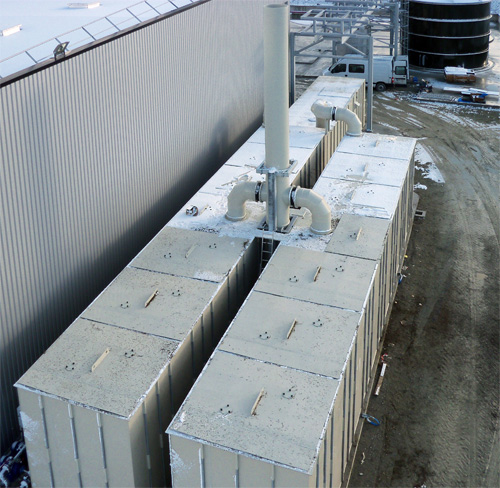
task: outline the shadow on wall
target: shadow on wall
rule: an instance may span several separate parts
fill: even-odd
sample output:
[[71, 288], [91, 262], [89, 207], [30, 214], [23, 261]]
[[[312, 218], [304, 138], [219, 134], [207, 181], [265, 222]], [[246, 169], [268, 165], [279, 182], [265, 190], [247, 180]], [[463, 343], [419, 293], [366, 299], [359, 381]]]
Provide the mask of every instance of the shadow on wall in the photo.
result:
[[[48, 298], [35, 319], [16, 329], [18, 333], [10, 339], [9, 347], [15, 351], [26, 351], [26, 344], [33, 342], [33, 337], [40, 337], [43, 342], [40, 346], [44, 352], [83, 311], [180, 209], [189, 199], [250, 136], [257, 128], [261, 122], [260, 116], [248, 130], [234, 141], [230, 141], [230, 131], [227, 120], [221, 119], [217, 124], [213, 134], [212, 142], [206, 151], [191, 163], [191, 170], [185, 172], [172, 186], [173, 190], [169, 191], [101, 254], [90, 259], [66, 273], [72, 277], [63, 281]], [[39, 351], [30, 351], [26, 369], [21, 369], [18, 365], [7, 364], [8, 358], [5, 354], [0, 356], [0, 364], [2, 375], [1, 402], [3, 406], [11, 404], [15, 389], [10, 382], [11, 377], [19, 379], [38, 357]], [[9, 410], [9, 425], [2, 425], [2, 439], [16, 437], [19, 432], [16, 410], [13, 408]], [[7, 444], [2, 446], [2, 452], [9, 448]]]

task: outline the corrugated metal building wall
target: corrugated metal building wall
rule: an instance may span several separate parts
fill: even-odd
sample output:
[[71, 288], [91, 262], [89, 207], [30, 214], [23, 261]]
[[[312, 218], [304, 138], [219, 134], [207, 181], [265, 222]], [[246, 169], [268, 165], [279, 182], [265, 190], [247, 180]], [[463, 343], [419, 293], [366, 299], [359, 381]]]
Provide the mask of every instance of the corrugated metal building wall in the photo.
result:
[[0, 226], [1, 416], [2, 452], [18, 432], [16, 412], [17, 399], [12, 384], [179, 208], [261, 123], [263, 106], [262, 6], [271, 0], [212, 0], [93, 48], [0, 88]]

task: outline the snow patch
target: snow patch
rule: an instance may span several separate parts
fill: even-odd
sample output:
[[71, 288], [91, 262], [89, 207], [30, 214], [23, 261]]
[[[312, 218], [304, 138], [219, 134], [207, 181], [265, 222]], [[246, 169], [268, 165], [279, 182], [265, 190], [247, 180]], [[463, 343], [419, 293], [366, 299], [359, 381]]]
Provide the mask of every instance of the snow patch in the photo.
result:
[[427, 190], [427, 186], [420, 183], [416, 183], [418, 184], [414, 184], [414, 190], [420, 189], [425, 190]]
[[418, 142], [415, 149], [415, 169], [422, 172], [423, 178], [429, 179], [438, 183], [446, 183], [443, 176], [433, 161], [432, 157], [428, 151]]
[[171, 447], [170, 450], [170, 456], [172, 475], [182, 476], [185, 472], [190, 472], [194, 463], [193, 462], [189, 463], [184, 462], [180, 455]]
[[22, 411], [20, 413], [24, 434], [26, 441], [31, 442], [35, 442], [37, 435], [38, 437], [40, 427], [38, 422], [32, 419], [29, 415]]
[[194, 278], [206, 281], [216, 282], [218, 283], [222, 281], [225, 277], [225, 275], [209, 271], [201, 271], [199, 270], [194, 273]]

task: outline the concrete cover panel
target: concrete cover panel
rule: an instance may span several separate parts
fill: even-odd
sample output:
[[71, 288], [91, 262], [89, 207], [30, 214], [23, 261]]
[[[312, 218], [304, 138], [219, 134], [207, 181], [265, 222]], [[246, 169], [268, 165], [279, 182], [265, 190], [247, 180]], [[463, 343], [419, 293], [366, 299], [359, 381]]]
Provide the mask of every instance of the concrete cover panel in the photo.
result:
[[[82, 314], [83, 318], [124, 328], [175, 340], [183, 340], [196, 323], [200, 320], [200, 316], [209, 305], [218, 288], [217, 284], [133, 268], [125, 268], [100, 296]], [[157, 294], [145, 308], [145, 304], [157, 289]]]
[[[229, 164], [225, 164], [205, 183], [199, 191], [205, 193], [224, 195], [228, 195], [235, 185], [241, 182], [248, 181], [256, 182], [261, 181], [265, 181], [265, 176], [257, 173], [253, 167], [243, 166], [233, 166]], [[255, 151], [251, 148], [252, 153]]]
[[218, 447], [294, 468], [308, 473], [315, 462], [320, 439], [340, 381], [324, 377], [264, 363], [223, 352], [217, 351], [194, 386], [168, 429], [170, 436], [178, 435]]
[[253, 291], [238, 314], [227, 333], [219, 345], [218, 349], [256, 359], [334, 378], [339, 378], [344, 368], [361, 317], [359, 313]]
[[[248, 240], [244, 239], [232, 238], [220, 238], [205, 232], [188, 232], [182, 229], [175, 229], [166, 225], [131, 263], [131, 266], [191, 278], [219, 283], [224, 280], [246, 249]], [[189, 217], [196, 221], [200, 217]]]
[[387, 237], [390, 221], [386, 219], [367, 217], [349, 214], [343, 214], [332, 236], [330, 241], [326, 247], [326, 251], [341, 254], [375, 260], [380, 260]]
[[[314, 127], [294, 126], [289, 126], [289, 142], [290, 148], [305, 148], [314, 149], [320, 144], [324, 136], [324, 129]], [[265, 129], [261, 126], [248, 140], [249, 143], [254, 143], [265, 144]]]
[[413, 156], [414, 151], [417, 140], [413, 138], [375, 134], [363, 133], [361, 137], [347, 137], [342, 140], [338, 147], [337, 151], [351, 154], [356, 156], [360, 155], [364, 155], [383, 158], [385, 159], [390, 158], [401, 159], [409, 162]]
[[[247, 171], [258, 167], [265, 159], [265, 144], [257, 142], [247, 142], [228, 161], [210, 181], [217, 181], [216, 177], [219, 172], [223, 175], [229, 171], [225, 169], [226, 166], [243, 168]], [[292, 177], [296, 175], [303, 169], [312, 153], [315, 151], [315, 145], [311, 148], [306, 146], [312, 143], [300, 132], [300, 136], [295, 144], [289, 146], [289, 159], [297, 161], [290, 173]], [[252, 177], [252, 181], [259, 181], [262, 177], [254, 171], [248, 173], [248, 177]], [[207, 192], [208, 183], [200, 191]], [[318, 134], [314, 132], [313, 142], [318, 138]], [[229, 194], [230, 186], [226, 185], [226, 192]], [[306, 147], [299, 146], [302, 142]], [[291, 138], [295, 134], [290, 134]], [[226, 181], [231, 181], [225, 177]]]
[[[70, 399], [72, 402], [128, 418], [140, 403], [145, 392], [149, 390], [172, 357], [178, 346], [177, 342], [92, 322], [84, 319], [77, 319], [21, 378], [15, 386], [29, 388], [65, 399]], [[90, 370], [96, 365], [94, 372]], [[109, 347], [109, 353], [104, 353]]]
[[399, 196], [399, 188], [388, 186], [369, 184], [364, 184], [360, 182], [327, 178], [322, 176], [314, 186], [314, 190], [325, 198], [331, 209], [333, 218], [338, 218], [345, 213], [350, 213], [358, 215], [390, 219], [394, 214], [397, 207]]
[[393, 159], [385, 157], [375, 157], [371, 155], [362, 155], [343, 152], [339, 152], [340, 146], [334, 155], [322, 174], [323, 177], [334, 178], [386, 185], [400, 187], [405, 179], [408, 171], [408, 161], [404, 159]]
[[[224, 236], [242, 238], [246, 240], [262, 235], [262, 231], [257, 229], [258, 224], [266, 217], [265, 204], [249, 201], [246, 205], [247, 218], [236, 223], [225, 218], [227, 210], [227, 197], [220, 195], [215, 195], [203, 193], [196, 193], [169, 222], [166, 226], [174, 228], [202, 231], [212, 236]], [[186, 209], [194, 206], [201, 208], [207, 207], [201, 215], [194, 217], [186, 215]]]
[[318, 77], [316, 80], [300, 98], [294, 103], [290, 109], [290, 124], [296, 126], [304, 126], [315, 127], [316, 123], [315, 118], [310, 109], [313, 103], [318, 99], [327, 100], [337, 107], [346, 108], [350, 100], [358, 90], [364, 90], [364, 80], [341, 78], [336, 77], [339, 81], [334, 80], [330, 77]]
[[376, 263], [373, 261], [345, 256], [284, 246], [280, 245], [274, 254], [254, 288], [258, 291], [319, 304], [328, 305], [355, 311], [362, 311], [375, 273]]

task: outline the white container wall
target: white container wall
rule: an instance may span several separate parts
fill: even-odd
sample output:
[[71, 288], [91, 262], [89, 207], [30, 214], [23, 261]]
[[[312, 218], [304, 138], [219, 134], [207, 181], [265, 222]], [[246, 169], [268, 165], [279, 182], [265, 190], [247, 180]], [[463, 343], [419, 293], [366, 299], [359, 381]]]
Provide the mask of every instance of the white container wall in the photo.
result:
[[63, 334], [17, 383], [31, 475], [34, 486], [166, 486], [170, 478], [168, 444], [165, 430], [256, 278], [258, 267], [258, 248], [255, 242], [241, 239], [215, 236], [210, 234], [166, 227], [151, 242], [82, 314], [80, 318]]
[[[173, 486], [224, 486], [237, 479], [236, 486], [255, 486], [254, 482], [242, 476], [242, 467], [250, 462], [259, 486], [340, 486], [346, 482], [353, 445], [362, 428], [361, 414], [365, 411], [379, 356], [383, 337], [410, 233], [413, 214], [412, 201], [414, 139], [364, 134], [360, 137], [344, 137], [313, 189], [330, 203], [336, 228], [331, 236], [313, 236], [309, 231], [311, 217], [308, 212], [297, 212], [298, 220], [289, 235], [275, 236], [281, 242], [199, 378], [169, 427]], [[324, 389], [325, 405], [316, 403], [314, 380], [304, 383], [306, 401], [301, 397], [301, 414], [295, 412], [293, 403], [270, 399], [277, 390], [298, 400], [299, 388], [287, 390], [287, 380], [270, 387], [266, 382], [265, 368], [276, 370], [271, 376], [279, 378], [282, 371], [332, 380]], [[299, 438], [304, 415], [322, 421], [322, 428], [309, 426], [307, 439]], [[279, 418], [285, 437], [272, 431], [272, 418]], [[222, 391], [219, 409], [208, 398], [213, 391]], [[232, 363], [230, 376], [223, 373], [225, 363]], [[211, 226], [222, 230], [213, 214]], [[255, 220], [257, 215], [250, 213], [248, 220]], [[294, 457], [299, 445], [302, 455]], [[246, 231], [249, 222], [241, 225]]]
[[[151, 4], [161, 10], [171, 8], [170, 16], [88, 47], [77, 55], [72, 41], [66, 58], [44, 63], [42, 68], [12, 80], [0, 79], [0, 219], [2, 223], [0, 246], [0, 372], [2, 387], [0, 393], [1, 453], [19, 436], [14, 383], [35, 361], [93, 299], [149, 241], [191, 195], [207, 180], [262, 122], [263, 6], [279, 0], [213, 0], [198, 2], [160, 0]], [[31, 36], [34, 30], [27, 28], [19, 36]], [[61, 1], [59, 9], [65, 9], [68, 2]], [[106, 2], [106, 9], [116, 2]], [[70, 15], [80, 15], [75, 9]]]

